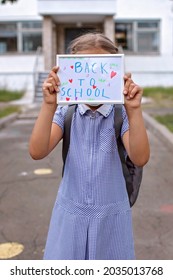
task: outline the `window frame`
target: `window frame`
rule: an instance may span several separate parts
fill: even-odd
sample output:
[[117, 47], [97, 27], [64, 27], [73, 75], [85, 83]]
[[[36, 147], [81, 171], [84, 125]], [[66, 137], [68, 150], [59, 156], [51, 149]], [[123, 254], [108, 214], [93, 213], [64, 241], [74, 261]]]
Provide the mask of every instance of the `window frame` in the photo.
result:
[[[124, 19], [119, 20], [117, 19], [115, 23], [115, 40], [118, 44], [118, 40], [116, 38], [116, 25], [119, 24], [132, 24], [132, 51], [123, 49], [123, 51], [125, 54], [134, 55], [159, 55], [160, 53], [160, 19], [145, 19], [123, 20]], [[144, 32], [145, 34], [147, 33], [149, 34], [153, 32], [157, 32], [158, 36], [158, 47], [157, 45], [158, 50], [156, 51], [142, 51], [138, 50], [138, 35], [140, 31], [140, 33]], [[141, 23], [157, 23], [157, 27], [148, 28], [146, 27], [139, 27], [138, 24]], [[120, 46], [121, 48], [121, 45]]]
[[[16, 31], [17, 47], [16, 51], [8, 51], [0, 53], [0, 55], [17, 54], [32, 54], [36, 52], [36, 50], [30, 51], [24, 51], [23, 44], [23, 38], [25, 34], [29, 33], [36, 34], [40, 34], [42, 39], [43, 34], [43, 30], [42, 27], [34, 28], [26, 27], [22, 27], [23, 22], [24, 23], [31, 22], [40, 22], [42, 25], [42, 21], [40, 20], [34, 20], [30, 21], [16, 21], [6, 22], [2, 22], [2, 24], [7, 24], [5, 25], [11, 24], [15, 24], [16, 26]], [[42, 46], [42, 41], [41, 44]]]
[[[17, 23], [15, 22], [2, 22], [0, 28], [0, 38], [6, 39], [8, 40], [4, 42], [5, 45], [6, 43], [6, 47], [5, 48], [7, 51], [3, 52], [0, 52], [0, 56], [2, 54], [10, 53], [14, 52], [15, 54], [17, 51], [17, 44], [18, 38], [17, 27]], [[15, 46], [16, 50], [12, 51], [8, 51], [8, 42], [6, 42], [10, 39], [11, 40], [15, 40]], [[8, 26], [7, 28], [5, 27]], [[11, 28], [12, 26], [12, 30]], [[3, 43], [3, 41], [1, 42]]]

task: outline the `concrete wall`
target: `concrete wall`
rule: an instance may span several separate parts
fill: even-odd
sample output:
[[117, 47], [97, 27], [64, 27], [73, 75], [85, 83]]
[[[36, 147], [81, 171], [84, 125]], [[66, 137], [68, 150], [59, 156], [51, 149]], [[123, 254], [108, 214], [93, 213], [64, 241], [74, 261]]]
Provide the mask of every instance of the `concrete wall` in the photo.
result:
[[173, 57], [171, 56], [149, 57], [145, 56], [125, 56], [125, 71], [127, 72], [131, 72], [136, 82], [140, 84], [142, 86], [162, 86], [166, 87], [169, 86], [173, 86]]
[[[168, 86], [173, 86], [173, 8], [172, 10], [173, 1], [167, 0], [117, 0], [115, 5], [111, 5], [112, 13], [116, 12], [115, 21], [117, 20], [160, 19], [161, 23], [160, 28], [160, 53], [157, 55], [144, 56], [134, 55], [125, 55], [125, 68], [126, 72], [132, 72], [134, 79], [143, 86], [153, 86], [157, 85]], [[36, 56], [34, 55], [11, 55], [0, 55], [0, 87], [7, 87], [17, 89], [33, 89], [33, 75]], [[0, 5], [0, 21], [12, 20], [16, 19], [20, 20], [23, 19], [27, 20], [32, 19], [32, 20], [42, 18], [38, 15], [37, 2], [49, 2], [49, 7], [51, 2], [55, 3], [58, 1], [25, 0], [19, 0], [14, 4]], [[57, 42], [52, 40], [52, 52], [49, 56], [54, 55]], [[63, 33], [60, 22], [57, 32], [63, 40]], [[104, 26], [104, 30], [109, 34], [110, 30], [108, 25], [109, 17]], [[61, 41], [59, 47], [61, 51], [64, 47], [64, 42]], [[92, 3], [101, 2], [106, 2], [108, 7], [108, 1], [92, 1]], [[41, 68], [43, 69], [44, 64], [43, 57], [42, 58]], [[80, 0], [84, 3], [91, 2], [86, 0], [84, 1]], [[50, 66], [55, 63], [54, 62], [52, 57], [52, 62]], [[64, 3], [69, 1], [59, 1]], [[73, 6], [73, 1], [69, 0], [70, 1]], [[99, 8], [103, 10], [103, 6]], [[80, 12], [79, 8], [76, 12]], [[55, 32], [55, 28], [51, 33]], [[46, 49], [50, 46], [46, 45]], [[81, 1], [74, 1], [79, 3]]]
[[[23, 54], [12, 54], [7, 55], [0, 55], [0, 88], [5, 88], [17, 90], [33, 91], [34, 87], [34, 70], [36, 58], [36, 55], [30, 54], [29, 55]], [[36, 20], [41, 20], [42, 18], [38, 13], [37, 4], [37, 0], [19, 0], [12, 4], [8, 2], [4, 5], [0, 5], [0, 22], [8, 22], [16, 20], [20, 21], [23, 20], [31, 21]], [[44, 69], [43, 57], [39, 59], [39, 68]]]
[[58, 14], [87, 14], [104, 14], [111, 15], [115, 14], [116, 10], [116, 4], [117, 0], [81, 0], [83, 1], [75, 0], [38, 0], [38, 10], [40, 14], [48, 15], [53, 14], [51, 15]]
[[161, 55], [173, 55], [173, 8], [172, 10], [173, 5], [173, 1], [167, 0], [140, 0], [142, 1], [134, 0], [118, 0], [117, 3], [117, 10], [116, 19], [127, 19], [125, 20], [132, 19], [151, 19], [149, 20], [156, 19], [161, 19], [160, 41], [161, 45], [160, 44]]
[[13, 3], [7, 2], [5, 5], [1, 4], [0, 5], [0, 21], [12, 21], [17, 18], [19, 20], [26, 20], [41, 19], [41, 17], [38, 13], [37, 0], [18, 0], [18, 1]]
[[157, 55], [146, 55], [142, 56], [134, 55], [126, 55], [125, 60], [125, 66], [127, 72], [132, 72], [135, 79], [143, 86], [173, 86], [173, 8], [173, 1], [167, 0], [143, 0], [139, 1], [135, 0], [117, 0], [117, 12], [116, 19], [119, 20], [130, 19], [128, 20], [149, 19], [149, 20], [156, 19], [160, 19], [160, 53]]
[[[6, 55], [2, 55], [4, 56], [0, 56], [0, 88], [5, 88], [17, 90], [26, 90], [24, 91], [33, 90], [34, 88], [34, 75], [36, 59], [36, 55], [12, 55], [10, 56]], [[38, 65], [37, 69], [39, 70], [43, 70], [44, 68], [43, 55], [40, 55], [38, 61]]]

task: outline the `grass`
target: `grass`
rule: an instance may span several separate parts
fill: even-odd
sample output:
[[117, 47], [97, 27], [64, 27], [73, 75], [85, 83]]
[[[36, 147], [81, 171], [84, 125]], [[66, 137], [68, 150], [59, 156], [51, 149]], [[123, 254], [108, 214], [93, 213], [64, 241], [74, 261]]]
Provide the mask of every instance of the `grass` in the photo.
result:
[[146, 87], [148, 88], [144, 88], [144, 91], [143, 96], [151, 98], [153, 101], [159, 105], [165, 106], [167, 104], [173, 104], [173, 87], [166, 87], [168, 88], [162, 87]]
[[17, 106], [7, 106], [9, 107], [1, 108], [0, 111], [0, 118], [6, 117], [7, 116], [13, 113], [21, 111], [19, 110], [21, 109]]
[[168, 114], [164, 115], [160, 116], [161, 115], [155, 116], [155, 118], [159, 123], [160, 123], [164, 125], [172, 132], [173, 132], [173, 114]]
[[[152, 99], [152, 101], [149, 105], [145, 105], [142, 107], [146, 108], [150, 108], [150, 111], [152, 115], [157, 121], [165, 126], [172, 132], [173, 132], [173, 113], [172, 114], [171, 114], [165, 111], [169, 108], [169, 112], [173, 106], [173, 87], [166, 87], [168, 88], [162, 87], [150, 87], [152, 88], [147, 87], [149, 88], [144, 88], [144, 92], [143, 94], [144, 96]], [[160, 115], [158, 115], [157, 109], [158, 109], [165, 112]], [[156, 108], [156, 113], [154, 113], [155, 111]], [[172, 113], [173, 111], [173, 110], [172, 108]], [[166, 110], [164, 109], [167, 108]]]
[[0, 89], [0, 102], [8, 102], [20, 99], [24, 94], [24, 92], [20, 91], [12, 91], [4, 89]]
[[17, 100], [23, 97], [24, 93], [23, 91], [12, 91], [5, 89], [0, 89], [0, 118], [6, 117], [7, 116], [13, 113], [21, 111], [19, 106], [8, 105], [7, 102], [8, 102], [12, 101]]

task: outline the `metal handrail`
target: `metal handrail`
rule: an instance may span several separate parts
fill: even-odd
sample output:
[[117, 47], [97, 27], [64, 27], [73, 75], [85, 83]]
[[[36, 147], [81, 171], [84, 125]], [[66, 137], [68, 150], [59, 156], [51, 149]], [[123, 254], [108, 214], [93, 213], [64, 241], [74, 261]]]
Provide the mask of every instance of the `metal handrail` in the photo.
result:
[[42, 47], [38, 46], [40, 47], [37, 47], [36, 53], [36, 57], [33, 69], [33, 76], [34, 82], [33, 80], [34, 84], [34, 96], [36, 95], [36, 91], [38, 80], [38, 75], [39, 71], [38, 67], [39, 63], [39, 59], [42, 52]]

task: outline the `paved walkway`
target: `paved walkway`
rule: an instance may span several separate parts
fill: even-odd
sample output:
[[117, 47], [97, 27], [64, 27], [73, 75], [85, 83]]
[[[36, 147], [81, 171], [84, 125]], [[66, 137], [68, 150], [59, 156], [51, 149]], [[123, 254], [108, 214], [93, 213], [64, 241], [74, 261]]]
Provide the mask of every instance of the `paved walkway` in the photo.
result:
[[[1, 180], [0, 195], [0, 214], [1, 218], [0, 229], [0, 244], [13, 244], [16, 251], [16, 255], [8, 255], [7, 258], [14, 259], [42, 259], [51, 212], [61, 177], [61, 169], [62, 165], [61, 156], [61, 144], [45, 159], [38, 161], [33, 161], [28, 154], [28, 144], [31, 133], [39, 107], [32, 103], [29, 109], [21, 114], [4, 128], [0, 130], [0, 144], [1, 148], [0, 153], [1, 163], [0, 176]], [[137, 259], [173, 259], [173, 187], [173, 175], [172, 168], [173, 164], [172, 149], [172, 145], [170, 141], [164, 137], [163, 127], [157, 127], [157, 123], [144, 112], [151, 148], [151, 157], [149, 162], [144, 169], [143, 181], [139, 197], [133, 209], [134, 232], [136, 252]]]

